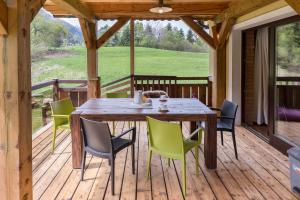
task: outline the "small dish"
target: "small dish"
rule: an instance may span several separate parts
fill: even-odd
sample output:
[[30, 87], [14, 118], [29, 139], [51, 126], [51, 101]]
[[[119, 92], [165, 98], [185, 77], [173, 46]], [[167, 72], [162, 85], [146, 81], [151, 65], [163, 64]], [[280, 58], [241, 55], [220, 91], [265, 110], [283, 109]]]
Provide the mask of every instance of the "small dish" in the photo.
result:
[[162, 102], [166, 102], [168, 100], [166, 99], [161, 99], [160, 97], [159, 101]]

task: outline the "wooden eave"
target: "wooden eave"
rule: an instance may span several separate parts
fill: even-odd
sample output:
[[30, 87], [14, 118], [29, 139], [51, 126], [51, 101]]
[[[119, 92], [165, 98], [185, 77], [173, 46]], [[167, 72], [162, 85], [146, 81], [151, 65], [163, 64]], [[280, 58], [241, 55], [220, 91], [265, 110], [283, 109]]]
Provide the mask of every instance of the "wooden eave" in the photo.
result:
[[[241, 0], [185, 0], [180, 1], [178, 0], [173, 0], [165, 1], [165, 3], [171, 6], [173, 10], [172, 12], [163, 14], [155, 14], [150, 12], [149, 9], [157, 5], [158, 0], [131, 0], [133, 1], [126, 0], [122, 1], [112, 0], [81, 0], [82, 5], [86, 6], [95, 15], [96, 19], [116, 19], [122, 17], [128, 17], [136, 19], [140, 19], [167, 20], [179, 20], [183, 16], [190, 16], [196, 19], [205, 19], [203, 20], [213, 19], [225, 10], [229, 8], [229, 4], [232, 2], [241, 1]], [[44, 6], [45, 9], [50, 12], [57, 17], [76, 17], [70, 10], [58, 5], [56, 1], [66, 1], [64, 0], [56, 0], [53, 3], [51, 0], [47, 0]]]

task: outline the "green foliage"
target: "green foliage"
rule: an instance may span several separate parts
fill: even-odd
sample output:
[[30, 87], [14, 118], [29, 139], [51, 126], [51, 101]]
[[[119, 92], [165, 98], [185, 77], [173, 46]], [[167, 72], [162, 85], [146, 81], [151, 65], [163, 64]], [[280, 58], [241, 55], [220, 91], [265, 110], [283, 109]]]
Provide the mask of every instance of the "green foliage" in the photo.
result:
[[276, 37], [277, 63], [282, 69], [293, 70], [294, 72], [293, 67], [297, 66], [298, 68], [300, 65], [300, 22], [295, 22], [297, 23], [291, 23], [286, 25], [280, 26], [276, 29]]
[[126, 25], [122, 33], [122, 35], [120, 41], [120, 45], [123, 46], [129, 46], [130, 44], [130, 29], [128, 25]]
[[38, 15], [32, 23], [31, 26], [31, 38], [32, 44], [38, 46], [42, 45], [50, 47], [60, 47], [62, 46], [67, 35], [68, 34], [66, 30], [63, 25], [46, 20], [42, 15]]
[[187, 40], [191, 43], [193, 44], [195, 42], [194, 35], [191, 29], [189, 29], [187, 33]]

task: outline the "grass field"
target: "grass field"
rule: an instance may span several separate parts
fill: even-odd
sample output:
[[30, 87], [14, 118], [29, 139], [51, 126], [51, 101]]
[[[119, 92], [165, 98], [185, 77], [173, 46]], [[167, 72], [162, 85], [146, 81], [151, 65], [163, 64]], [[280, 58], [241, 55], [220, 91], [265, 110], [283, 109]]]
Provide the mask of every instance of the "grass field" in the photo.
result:
[[[136, 74], [145, 75], [163, 75], [186, 76], [208, 76], [208, 53], [197, 53], [173, 51], [137, 47], [135, 50], [135, 66]], [[34, 59], [32, 63], [32, 84], [35, 84], [56, 78], [63, 79], [86, 79], [86, 47], [78, 46], [76, 47], [57, 49], [42, 55], [43, 56], [38, 56], [38, 50], [33, 48], [32, 51], [32, 57], [38, 57]], [[130, 52], [129, 47], [103, 47], [98, 52], [99, 72], [102, 84], [104, 84], [122, 77], [130, 75]], [[33, 111], [33, 131], [36, 131], [41, 125], [41, 121], [40, 117], [41, 113], [38, 109]]]
[[[136, 62], [136, 74], [149, 75], [167, 75], [190, 76], [208, 76], [208, 53], [196, 53], [172, 51], [147, 48], [136, 48], [136, 54], [135, 58]], [[71, 48], [64, 48], [62, 52], [58, 53], [54, 53], [32, 63], [32, 78], [33, 84], [55, 78], [66, 79], [86, 79], [86, 51], [84, 47], [73, 47]], [[102, 80], [102, 83], [106, 83], [113, 80], [129, 75], [130, 69], [130, 56], [129, 47], [104, 47], [99, 50], [98, 60], [99, 64], [99, 74]]]

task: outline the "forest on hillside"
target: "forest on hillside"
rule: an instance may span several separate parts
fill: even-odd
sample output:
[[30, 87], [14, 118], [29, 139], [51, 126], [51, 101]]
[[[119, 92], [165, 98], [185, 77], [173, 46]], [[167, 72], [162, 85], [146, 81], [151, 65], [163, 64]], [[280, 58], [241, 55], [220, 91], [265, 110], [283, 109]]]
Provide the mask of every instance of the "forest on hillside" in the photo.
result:
[[[185, 35], [184, 30], [174, 26], [173, 27], [171, 22], [164, 26], [156, 26], [156, 22], [151, 24], [147, 22], [135, 21], [135, 46], [140, 47], [155, 48], [159, 49], [180, 51], [197, 52], [208, 52], [208, 46], [196, 35], [189, 29]], [[74, 26], [60, 19], [55, 19], [49, 14], [42, 10], [41, 11], [34, 20], [31, 25], [31, 43], [34, 49], [43, 48], [57, 48], [66, 46], [83, 45], [83, 40], [80, 27]], [[115, 46], [129, 46], [130, 40], [130, 31], [129, 24], [127, 24], [112, 37], [105, 45], [110, 47]], [[100, 36], [111, 27], [107, 25], [98, 28], [98, 36]]]

